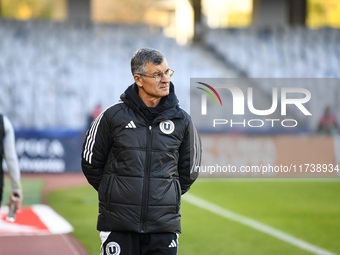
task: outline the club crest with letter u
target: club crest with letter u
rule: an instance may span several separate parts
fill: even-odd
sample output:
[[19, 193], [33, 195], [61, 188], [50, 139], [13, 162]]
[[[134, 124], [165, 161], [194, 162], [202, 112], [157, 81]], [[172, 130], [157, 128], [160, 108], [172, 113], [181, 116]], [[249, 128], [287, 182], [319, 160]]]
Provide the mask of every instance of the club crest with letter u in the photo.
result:
[[106, 245], [106, 254], [109, 255], [119, 255], [121, 251], [121, 249], [118, 243], [114, 242], [111, 242]]
[[170, 120], [164, 120], [166, 121], [162, 121], [159, 125], [161, 131], [165, 134], [170, 134], [175, 130], [175, 126], [173, 122]]

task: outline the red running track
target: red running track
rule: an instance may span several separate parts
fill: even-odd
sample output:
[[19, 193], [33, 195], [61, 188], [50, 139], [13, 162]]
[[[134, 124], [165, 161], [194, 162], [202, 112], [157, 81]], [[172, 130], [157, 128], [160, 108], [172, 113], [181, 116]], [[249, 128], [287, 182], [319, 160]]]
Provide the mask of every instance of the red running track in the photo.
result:
[[[86, 251], [76, 239], [70, 234], [59, 234], [55, 235], [15, 236], [4, 236], [0, 237], [0, 255], [77, 255], [89, 255]], [[79, 173], [74, 173], [70, 174], [23, 174], [21, 179], [43, 179], [45, 183], [42, 196], [42, 201], [46, 204], [46, 197], [47, 193], [55, 189], [69, 187], [87, 183], [87, 182], [83, 174]], [[99, 252], [99, 246], [98, 248], [98, 254]]]

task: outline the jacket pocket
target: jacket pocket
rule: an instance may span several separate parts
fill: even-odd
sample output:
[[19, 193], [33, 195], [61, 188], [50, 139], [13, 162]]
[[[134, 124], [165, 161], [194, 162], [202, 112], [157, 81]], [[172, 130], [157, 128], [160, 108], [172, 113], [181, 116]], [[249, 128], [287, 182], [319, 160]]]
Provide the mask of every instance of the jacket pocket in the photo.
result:
[[181, 190], [179, 182], [177, 179], [174, 179], [174, 182], [176, 194], [176, 213], [178, 213], [180, 208], [181, 200], [181, 195], [180, 190]]
[[112, 185], [114, 178], [114, 177], [112, 174], [109, 178], [108, 186], [106, 192], [106, 209], [109, 210], [110, 210], [110, 203], [111, 197]]

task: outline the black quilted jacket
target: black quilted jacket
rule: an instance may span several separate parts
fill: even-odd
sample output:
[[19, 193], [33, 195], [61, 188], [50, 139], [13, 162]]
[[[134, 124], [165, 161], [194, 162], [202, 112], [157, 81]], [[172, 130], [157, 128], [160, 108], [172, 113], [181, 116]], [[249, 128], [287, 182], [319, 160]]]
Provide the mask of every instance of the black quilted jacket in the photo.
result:
[[171, 232], [181, 233], [180, 220], [180, 213], [181, 195], [188, 191], [198, 174], [194, 168], [200, 164], [201, 154], [200, 139], [189, 115], [178, 106], [178, 101], [171, 83], [170, 94], [162, 100], [161, 110], [155, 117], [151, 125], [140, 109], [139, 103], [132, 100], [130, 96], [133, 85], [129, 87], [121, 97], [121, 101], [106, 109], [92, 124], [85, 137], [82, 153], [82, 169], [89, 183], [98, 191], [99, 201], [99, 213], [97, 227], [98, 231], [129, 231], [141, 233]]

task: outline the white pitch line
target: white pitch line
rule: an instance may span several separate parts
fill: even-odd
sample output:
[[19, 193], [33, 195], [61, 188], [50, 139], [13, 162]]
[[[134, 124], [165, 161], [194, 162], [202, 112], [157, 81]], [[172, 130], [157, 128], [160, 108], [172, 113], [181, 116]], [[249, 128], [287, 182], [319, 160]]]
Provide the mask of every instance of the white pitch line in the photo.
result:
[[223, 217], [237, 222], [262, 232], [268, 234], [281, 240], [308, 251], [315, 254], [322, 255], [336, 255], [336, 254], [304, 241], [300, 239], [269, 226], [254, 220], [238, 214], [212, 203], [190, 194], [186, 194], [181, 198], [189, 203]]

